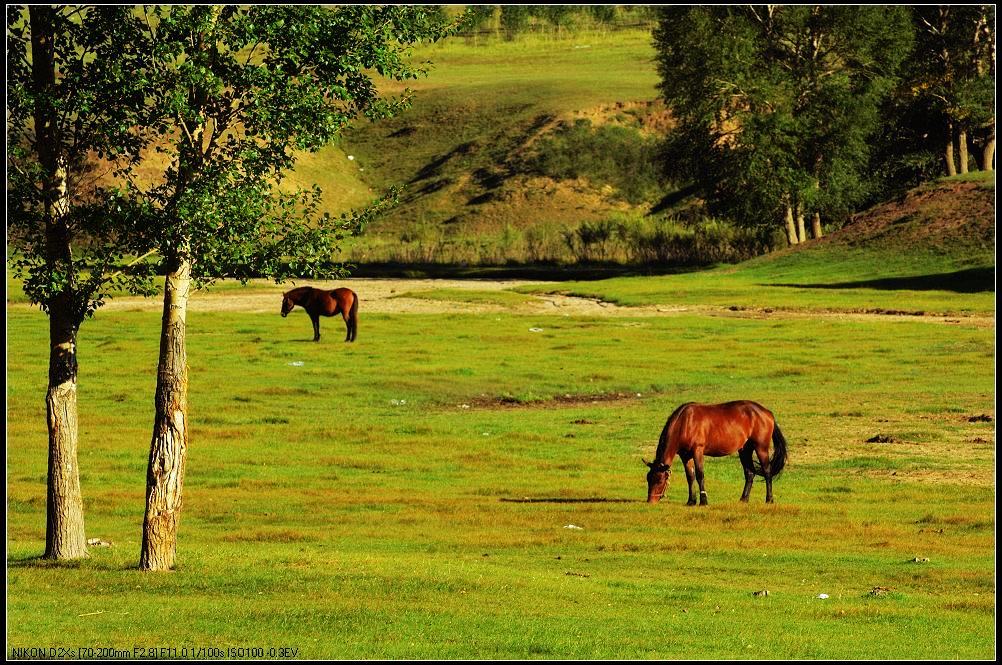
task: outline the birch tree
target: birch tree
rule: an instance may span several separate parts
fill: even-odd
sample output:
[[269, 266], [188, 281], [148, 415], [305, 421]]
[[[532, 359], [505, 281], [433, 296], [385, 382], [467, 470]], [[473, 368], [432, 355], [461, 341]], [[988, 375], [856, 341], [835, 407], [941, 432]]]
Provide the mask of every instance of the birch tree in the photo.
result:
[[135, 231], [143, 216], [142, 205], [121, 189], [106, 184], [110, 174], [126, 178], [135, 164], [145, 136], [132, 130], [142, 121], [143, 96], [141, 82], [131, 74], [142, 67], [139, 56], [124, 45], [134, 43], [137, 26], [126, 7], [62, 7], [36, 5], [7, 7], [8, 94], [7, 99], [8, 229], [15, 275], [23, 278], [25, 294], [48, 314], [50, 350], [46, 402], [48, 445], [45, 558], [72, 559], [87, 556], [78, 460], [77, 349], [79, 326], [117, 289], [148, 294], [152, 283], [142, 261], [148, 249]]
[[146, 503], [140, 564], [142, 570], [166, 570], [174, 567], [190, 428], [187, 405], [186, 314], [190, 291], [219, 278], [258, 275], [279, 278], [296, 275], [331, 277], [344, 273], [336, 258], [340, 240], [390, 202], [386, 198], [357, 214], [333, 218], [319, 211], [319, 190], [285, 193], [280, 188], [283, 174], [294, 166], [297, 151], [314, 151], [332, 142], [356, 119], [376, 120], [397, 114], [411, 103], [410, 91], [391, 97], [378, 91], [376, 77], [403, 82], [427, 73], [427, 64], [412, 62], [412, 45], [441, 38], [456, 26], [444, 26], [436, 8], [405, 6], [157, 6], [145, 8], [148, 48], [154, 56], [149, 104], [164, 111], [154, 127], [163, 140], [158, 149], [170, 162], [160, 182], [144, 193], [158, 213], [149, 233], [162, 259], [164, 300], [154, 419], [147, 476]]

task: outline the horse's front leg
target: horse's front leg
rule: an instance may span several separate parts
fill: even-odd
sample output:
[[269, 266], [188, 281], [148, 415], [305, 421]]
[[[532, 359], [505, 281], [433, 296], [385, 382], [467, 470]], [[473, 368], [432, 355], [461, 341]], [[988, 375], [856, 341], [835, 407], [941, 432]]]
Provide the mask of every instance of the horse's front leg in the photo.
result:
[[703, 506], [708, 505], [708, 500], [704, 482], [704, 457], [702, 448], [697, 448], [694, 453], [695, 471], [696, 480], [699, 486], [700, 493], [699, 500], [699, 505]]
[[688, 487], [688, 497], [687, 506], [697, 505], [696, 496], [694, 490], [694, 481], [695, 477], [694, 470], [694, 461], [692, 455], [682, 455], [680, 452], [680, 457], [686, 476]]
[[319, 315], [311, 315], [312, 322], [314, 331], [314, 342], [319, 342], [320, 338]]

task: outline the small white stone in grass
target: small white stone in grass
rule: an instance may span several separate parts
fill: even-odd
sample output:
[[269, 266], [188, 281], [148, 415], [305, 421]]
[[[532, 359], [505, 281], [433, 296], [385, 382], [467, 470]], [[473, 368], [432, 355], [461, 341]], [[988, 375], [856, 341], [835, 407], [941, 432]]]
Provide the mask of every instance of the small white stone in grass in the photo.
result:
[[541, 332], [544, 330], [541, 328], [534, 327], [529, 329], [530, 332]]
[[583, 527], [578, 526], [573, 524], [569, 524], [562, 527], [566, 529], [579, 530], [583, 530]]
[[818, 595], [817, 598], [821, 599], [825, 599], [829, 598], [829, 595], [824, 593], [822, 593]]
[[293, 362], [289, 362], [288, 365], [291, 366], [295, 366], [297, 367], [304, 366], [304, 362], [300, 361], [295, 361]]
[[348, 160], [353, 161], [355, 159], [353, 155], [349, 155], [347, 156]]

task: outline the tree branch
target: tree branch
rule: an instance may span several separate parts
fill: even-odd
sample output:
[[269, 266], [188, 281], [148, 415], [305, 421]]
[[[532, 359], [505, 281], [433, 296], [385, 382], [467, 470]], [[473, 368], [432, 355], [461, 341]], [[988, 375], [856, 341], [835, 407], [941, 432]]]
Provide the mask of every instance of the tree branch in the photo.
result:
[[119, 270], [113, 273], [107, 275], [95, 284], [95, 288], [108, 282], [109, 282], [116, 277], [122, 274], [128, 269], [136, 265], [146, 258], [160, 251], [157, 249], [153, 249], [138, 257], [134, 260], [124, 266]]

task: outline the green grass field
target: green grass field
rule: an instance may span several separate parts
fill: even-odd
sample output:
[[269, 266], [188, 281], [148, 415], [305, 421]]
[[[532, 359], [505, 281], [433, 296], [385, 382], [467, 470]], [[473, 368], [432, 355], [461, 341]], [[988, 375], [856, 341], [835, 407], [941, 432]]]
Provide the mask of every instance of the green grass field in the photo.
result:
[[[8, 655], [22, 647], [260, 648], [234, 656], [270, 655], [270, 648], [293, 647], [300, 658], [982, 659], [995, 654], [994, 327], [964, 315], [951, 325], [925, 318], [823, 316], [830, 302], [790, 288], [784, 303], [813, 317], [777, 311], [765, 319], [699, 312], [663, 317], [566, 317], [517, 314], [523, 296], [472, 293], [466, 300], [513, 308], [487, 314], [362, 314], [358, 343], [345, 345], [333, 320], [321, 344], [310, 343], [307, 317], [231, 312], [189, 314], [191, 440], [176, 572], [155, 575], [137, 571], [160, 320], [158, 311], [101, 310], [80, 335], [80, 464], [88, 536], [112, 542], [79, 564], [42, 562], [45, 523], [47, 320], [37, 309], [8, 304], [7, 436]], [[650, 459], [666, 416], [682, 401], [722, 401], [751, 398], [774, 410], [790, 445], [790, 462], [775, 486], [777, 504], [766, 506], [760, 480], [748, 505], [737, 502], [743, 481], [737, 457], [707, 461], [708, 508], [686, 508], [684, 476], [678, 472], [663, 504], [648, 506], [641, 455]], [[721, 273], [713, 272], [594, 284], [600, 292], [661, 292], [660, 301], [681, 302], [684, 284], [698, 301], [721, 286]], [[769, 304], [771, 295], [751, 277], [734, 278], [735, 302]], [[994, 314], [991, 294], [958, 294], [955, 310]], [[885, 296], [905, 310], [913, 292], [890, 291]], [[842, 307], [863, 291], [849, 290], [837, 296]], [[236, 291], [223, 287], [207, 297], [225, 299]]]

